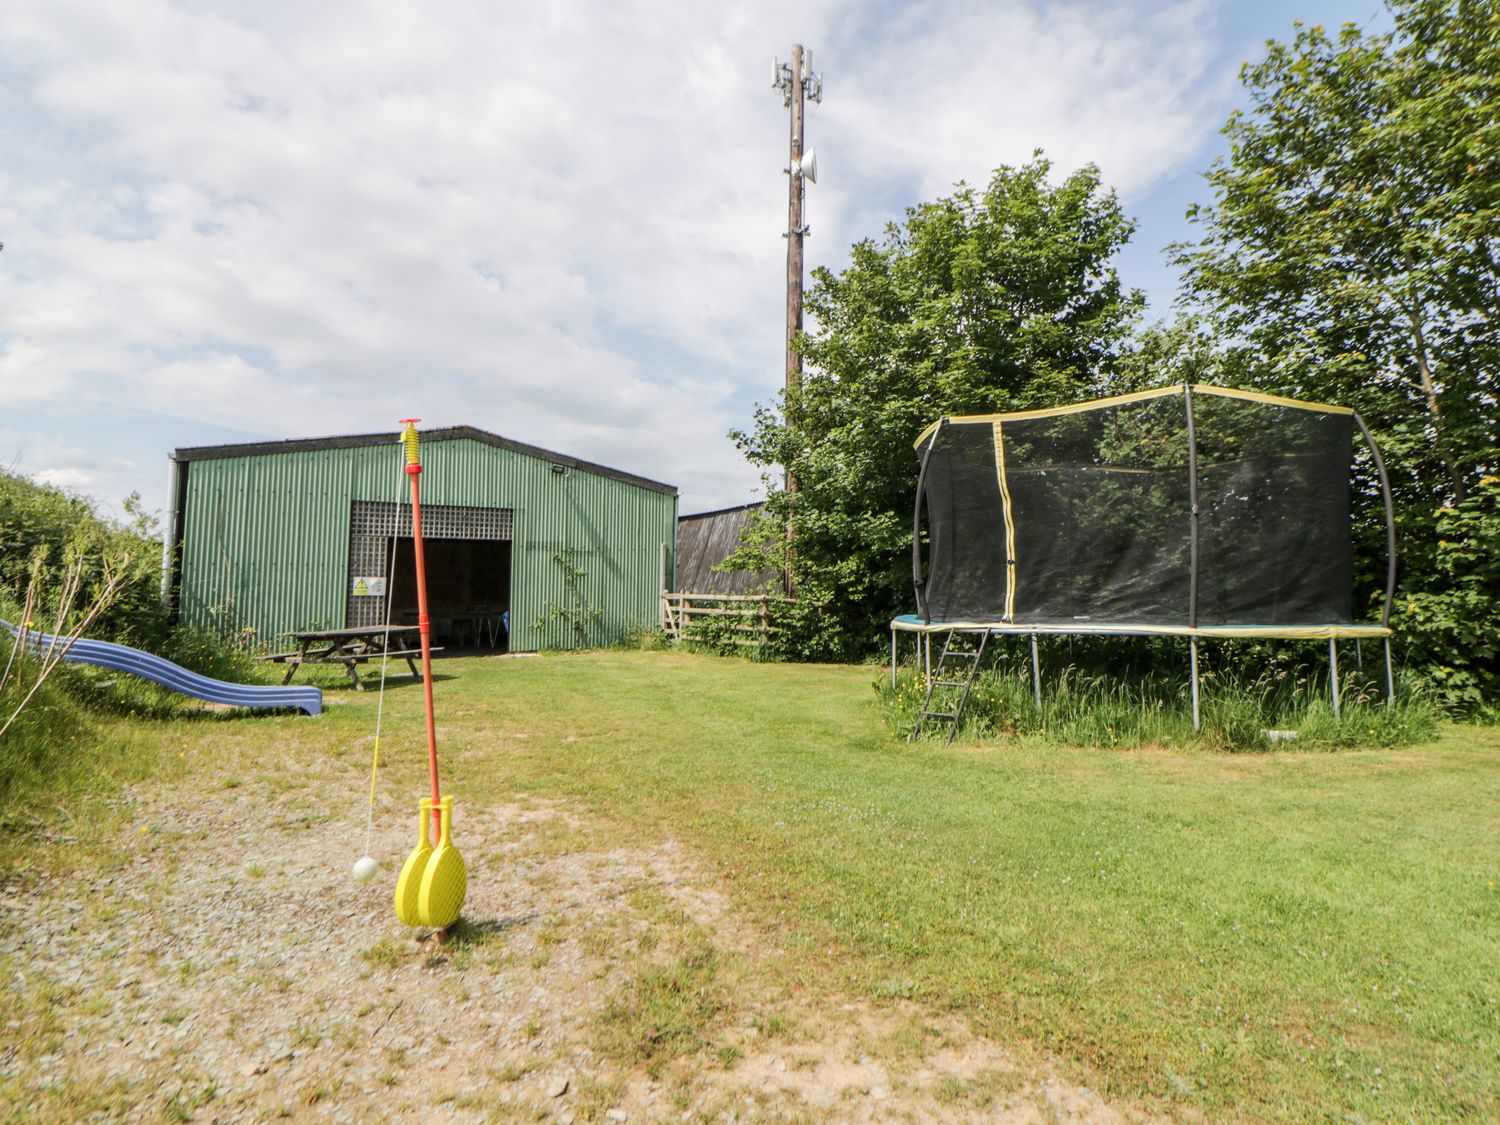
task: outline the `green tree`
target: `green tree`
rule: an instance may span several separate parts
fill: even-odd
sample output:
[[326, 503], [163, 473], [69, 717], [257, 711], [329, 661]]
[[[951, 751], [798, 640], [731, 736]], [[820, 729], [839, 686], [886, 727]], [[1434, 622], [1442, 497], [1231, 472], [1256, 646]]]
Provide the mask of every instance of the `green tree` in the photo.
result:
[[[779, 407], [761, 406], [751, 430], [732, 435], [750, 460], [767, 469], [769, 494], [757, 544], [732, 562], [752, 570], [789, 561], [797, 596], [780, 631], [784, 651], [801, 658], [852, 658], [874, 648], [891, 614], [911, 608], [911, 521], [917, 466], [912, 444], [927, 423], [943, 415], [1010, 410], [1082, 399], [1102, 388], [1142, 302], [1139, 293], [1123, 291], [1111, 261], [1133, 228], [1094, 167], [1085, 167], [1053, 186], [1050, 165], [1039, 153], [1023, 167], [1001, 167], [982, 191], [960, 184], [952, 195], [908, 210], [903, 223], [889, 225], [882, 238], [857, 242], [844, 272], [815, 271], [806, 304], [818, 327], [800, 343], [809, 367], [799, 393], [783, 394]], [[775, 466], [793, 474], [796, 492], [782, 490]], [[792, 550], [784, 553], [779, 532], [791, 522]]]
[[1391, 32], [1372, 36], [1347, 23], [1333, 37], [1320, 26], [1299, 26], [1292, 43], [1270, 42], [1264, 59], [1241, 71], [1250, 108], [1233, 114], [1224, 129], [1230, 149], [1206, 174], [1214, 200], [1188, 212], [1204, 232], [1198, 242], [1174, 248], [1189, 299], [1203, 311], [1249, 381], [1279, 392], [1353, 405], [1373, 428], [1391, 469], [1403, 558], [1403, 613], [1411, 618], [1414, 657], [1434, 670], [1460, 662], [1465, 690], [1498, 684], [1494, 657], [1460, 650], [1462, 599], [1443, 605], [1450, 579], [1438, 556], [1438, 522], [1449, 505], [1464, 506], [1482, 477], [1495, 471], [1500, 363], [1500, 272], [1495, 245], [1500, 223], [1500, 10], [1493, 0], [1393, 0]]

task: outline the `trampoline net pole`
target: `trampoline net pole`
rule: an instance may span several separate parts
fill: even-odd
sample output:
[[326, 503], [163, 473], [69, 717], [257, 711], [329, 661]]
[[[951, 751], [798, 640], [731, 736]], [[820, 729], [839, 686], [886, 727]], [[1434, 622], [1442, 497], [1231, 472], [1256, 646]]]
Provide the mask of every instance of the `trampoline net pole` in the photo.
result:
[[931, 454], [942, 426], [941, 421], [921, 453], [913, 516], [912, 555], [913, 579], [918, 614], [926, 624], [931, 624], [931, 616], [926, 597], [926, 580], [923, 572], [920, 534], [926, 481]]
[[1190, 637], [1190, 678], [1192, 721], [1194, 732], [1199, 731], [1201, 727], [1200, 706], [1200, 695], [1198, 657], [1198, 646], [1196, 637]]
[[1035, 703], [1037, 711], [1040, 715], [1042, 707], [1041, 689], [1039, 667], [1039, 657], [1038, 638], [1036, 633], [1032, 633], [1030, 639], [1032, 666], [1032, 677]]
[[[1197, 628], [1198, 620], [1199, 565], [1200, 543], [1198, 475], [1198, 455], [1192, 385], [1184, 385], [1185, 421], [1188, 461], [1190, 535], [1189, 540], [1189, 581], [1188, 624], [1190, 628]], [[1196, 660], [1196, 641], [1193, 646]]]
[[1381, 626], [1390, 628], [1390, 618], [1397, 573], [1397, 548], [1393, 500], [1383, 459], [1373, 437], [1361, 416], [1356, 412], [1351, 416], [1364, 437], [1377, 473], [1385, 513], [1388, 554], [1387, 579], [1381, 617]]
[[1336, 642], [1336, 638], [1330, 637], [1329, 642], [1330, 676], [1330, 687], [1333, 715], [1336, 720], [1340, 717], [1340, 695], [1339, 691]]

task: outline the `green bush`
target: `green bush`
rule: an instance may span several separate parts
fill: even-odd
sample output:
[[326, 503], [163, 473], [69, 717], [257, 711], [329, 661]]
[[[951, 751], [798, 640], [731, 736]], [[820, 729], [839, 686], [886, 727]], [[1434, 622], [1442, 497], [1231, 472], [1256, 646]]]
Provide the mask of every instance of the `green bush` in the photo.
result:
[[1500, 477], [1486, 474], [1464, 501], [1436, 510], [1437, 543], [1432, 565], [1440, 581], [1429, 583], [1428, 589], [1398, 597], [1394, 620], [1402, 648], [1445, 709], [1457, 715], [1484, 718], [1487, 701], [1500, 700], [1500, 549]]
[[[87, 605], [102, 587], [108, 565], [124, 573], [117, 597], [88, 628], [88, 637], [144, 649], [205, 675], [232, 681], [253, 680], [254, 664], [249, 655], [229, 641], [173, 622], [160, 603], [162, 544], [155, 536], [154, 521], [140, 512], [138, 496], [127, 499], [125, 508], [135, 518], [129, 527], [99, 517], [89, 499], [0, 470], [0, 615], [14, 622], [25, 599], [27, 588], [39, 566], [41, 602], [31, 613], [39, 629], [53, 629], [62, 571], [70, 557], [82, 566], [82, 582], [75, 605]], [[65, 682], [83, 690], [91, 704], [107, 701], [86, 674], [70, 674]]]
[[711, 616], [694, 619], [684, 631], [683, 639], [689, 650], [723, 656], [739, 656], [762, 660], [766, 655], [767, 643], [763, 641], [747, 644], [743, 642], [751, 635], [738, 628], [742, 623], [742, 619], [729, 616]]
[[99, 518], [88, 499], [0, 470], [0, 586], [18, 605], [23, 601], [35, 559], [43, 565], [43, 601], [34, 615], [39, 624], [51, 616], [60, 584], [56, 579], [68, 556], [80, 558], [84, 569], [79, 601], [90, 602], [103, 583], [107, 561], [121, 567], [126, 575], [118, 598], [96, 623], [95, 635], [125, 643], [140, 642], [168, 627], [159, 608], [161, 544], [148, 536], [150, 521], [142, 518], [130, 529]]

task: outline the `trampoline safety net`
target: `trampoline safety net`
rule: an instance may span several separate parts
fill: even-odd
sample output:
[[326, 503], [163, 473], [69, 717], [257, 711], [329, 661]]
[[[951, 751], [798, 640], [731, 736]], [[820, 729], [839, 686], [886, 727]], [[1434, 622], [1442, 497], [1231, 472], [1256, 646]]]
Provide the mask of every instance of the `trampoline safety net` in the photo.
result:
[[1232, 627], [1291, 630], [1352, 623], [1351, 471], [1357, 418], [1349, 409], [1206, 386], [1168, 388], [1050, 410], [944, 419], [928, 428], [917, 444], [923, 461], [917, 520], [925, 513], [929, 541], [924, 575], [919, 539], [915, 559], [919, 613], [924, 623], [983, 622], [1085, 629], [1138, 626], [1163, 630]]

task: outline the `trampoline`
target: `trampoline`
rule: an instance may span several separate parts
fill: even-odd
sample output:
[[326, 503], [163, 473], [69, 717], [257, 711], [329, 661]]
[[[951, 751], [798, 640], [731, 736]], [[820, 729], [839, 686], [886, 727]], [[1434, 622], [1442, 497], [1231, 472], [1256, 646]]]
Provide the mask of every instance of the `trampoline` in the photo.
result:
[[[1380, 453], [1363, 420], [1350, 408], [1208, 385], [1177, 385], [1055, 408], [938, 419], [916, 441], [920, 464], [913, 528], [913, 572], [917, 612], [891, 621], [892, 678], [896, 669], [898, 633], [917, 634], [929, 685], [933, 683], [931, 637], [944, 635], [944, 657], [957, 634], [998, 635], [1031, 636], [1033, 684], [1040, 708], [1038, 638], [1047, 635], [1186, 636], [1194, 727], [1200, 726], [1198, 640], [1205, 638], [1299, 638], [1328, 640], [1332, 707], [1339, 713], [1338, 640], [1382, 639], [1388, 699], [1394, 695], [1389, 636], [1396, 561], [1392, 500]], [[1388, 560], [1379, 622], [1360, 622], [1353, 613], [1353, 490], [1356, 437], [1367, 447], [1383, 503]]]

